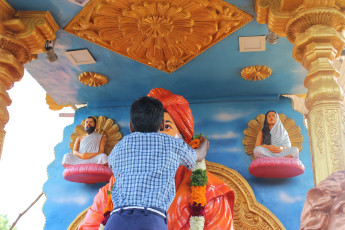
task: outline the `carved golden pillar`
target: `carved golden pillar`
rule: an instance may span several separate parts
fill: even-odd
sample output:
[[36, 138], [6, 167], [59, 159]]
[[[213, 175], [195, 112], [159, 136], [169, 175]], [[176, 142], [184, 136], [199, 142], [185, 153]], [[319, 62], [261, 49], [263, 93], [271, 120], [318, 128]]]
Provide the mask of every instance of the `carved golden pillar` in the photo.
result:
[[344, 33], [345, 25], [345, 2], [340, 0], [325, 1], [311, 0], [296, 0], [292, 1], [282, 0], [258, 0], [256, 4], [258, 16], [258, 22], [263, 23], [267, 23], [270, 30], [282, 36], [286, 36], [290, 42], [294, 44], [293, 53], [294, 59], [302, 64], [308, 71], [304, 84], [308, 91], [305, 102], [306, 106], [309, 111], [308, 115], [309, 123], [309, 136], [315, 184], [325, 179], [333, 172], [345, 169], [345, 111], [343, 101], [344, 97], [342, 89], [338, 86], [337, 79], [340, 73], [333, 67], [333, 61], [341, 52], [345, 43]]
[[16, 12], [5, 0], [0, 0], [0, 158], [1, 156], [5, 133], [5, 126], [9, 120], [9, 114], [7, 108], [11, 103], [11, 100], [6, 90], [12, 89], [14, 82], [20, 81], [24, 73], [24, 64], [31, 61], [33, 56], [46, 51], [44, 47], [46, 40], [55, 40], [55, 32], [59, 29], [49, 12], [42, 12], [38, 11], [28, 12]]

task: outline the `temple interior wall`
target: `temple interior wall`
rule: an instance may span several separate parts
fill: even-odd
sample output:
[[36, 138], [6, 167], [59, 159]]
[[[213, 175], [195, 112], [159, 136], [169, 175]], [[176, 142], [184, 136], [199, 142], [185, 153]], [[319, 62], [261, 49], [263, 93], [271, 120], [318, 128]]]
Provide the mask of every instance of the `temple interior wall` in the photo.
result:
[[[240, 100], [206, 103], [190, 103], [193, 112], [196, 134], [201, 133], [206, 134], [210, 142], [210, 148], [206, 157], [208, 161], [219, 163], [236, 170], [246, 179], [251, 186], [258, 202], [264, 205], [279, 219], [286, 229], [293, 230], [299, 228], [300, 217], [307, 191], [314, 186], [310, 150], [307, 130], [304, 124], [303, 115], [293, 110], [291, 102], [288, 98], [281, 97], [274, 100]], [[249, 174], [248, 169], [251, 159], [245, 152], [242, 140], [244, 136], [243, 132], [247, 127], [249, 121], [256, 118], [258, 114], [266, 112], [272, 110], [285, 114], [288, 118], [292, 118], [299, 127], [304, 138], [302, 151], [299, 156], [305, 167], [305, 173], [294, 178], [282, 179], [269, 179], [257, 178]], [[68, 146], [70, 142], [70, 136], [74, 131], [74, 127], [81, 123], [87, 116], [105, 116], [112, 119], [118, 124], [123, 135], [129, 134], [129, 106], [118, 107], [104, 106], [104, 108], [97, 108], [85, 107], [76, 111], [74, 123], [64, 129], [63, 141], [55, 146], [55, 159], [48, 167], [48, 180], [44, 186], [44, 191], [47, 197], [43, 210], [46, 217], [45, 229], [66, 229], [78, 214], [92, 204], [94, 196], [103, 184], [95, 184], [91, 185], [75, 183], [64, 180], [62, 174], [64, 168], [60, 165], [64, 154], [71, 151]]]

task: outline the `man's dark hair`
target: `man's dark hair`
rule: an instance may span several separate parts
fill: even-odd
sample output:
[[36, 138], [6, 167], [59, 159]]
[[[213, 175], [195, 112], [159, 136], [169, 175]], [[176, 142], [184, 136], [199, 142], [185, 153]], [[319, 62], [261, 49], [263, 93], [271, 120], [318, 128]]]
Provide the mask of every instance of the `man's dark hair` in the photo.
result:
[[130, 121], [135, 132], [141, 132], [145, 133], [152, 132], [157, 132], [159, 129], [162, 122], [164, 118], [164, 109], [162, 103], [158, 100], [154, 98], [146, 96], [142, 96], [144, 97], [139, 98], [132, 103], [130, 110]]
[[97, 122], [96, 120], [93, 116], [89, 116], [86, 118], [92, 118], [94, 121], [95, 126]]

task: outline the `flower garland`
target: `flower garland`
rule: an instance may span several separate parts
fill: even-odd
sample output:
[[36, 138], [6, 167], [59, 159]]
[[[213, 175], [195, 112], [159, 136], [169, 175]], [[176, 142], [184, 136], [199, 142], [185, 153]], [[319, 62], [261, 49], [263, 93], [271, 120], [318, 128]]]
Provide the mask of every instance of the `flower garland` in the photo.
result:
[[[191, 182], [190, 183], [191, 191], [190, 202], [190, 206], [191, 216], [189, 220], [190, 230], [204, 230], [205, 218], [204, 219], [205, 212], [205, 205], [207, 204], [206, 193], [206, 187], [207, 179], [206, 166], [205, 159], [201, 161], [196, 163], [192, 170]], [[193, 149], [197, 148], [200, 144], [200, 137], [204, 135], [200, 134], [198, 135], [194, 135], [192, 140], [189, 144]]]
[[109, 217], [110, 217], [110, 214], [113, 209], [112, 197], [111, 195], [113, 187], [112, 185], [111, 187], [111, 191], [107, 190], [107, 204], [104, 210], [103, 220], [102, 220], [100, 225], [99, 230], [104, 230], [104, 229]]

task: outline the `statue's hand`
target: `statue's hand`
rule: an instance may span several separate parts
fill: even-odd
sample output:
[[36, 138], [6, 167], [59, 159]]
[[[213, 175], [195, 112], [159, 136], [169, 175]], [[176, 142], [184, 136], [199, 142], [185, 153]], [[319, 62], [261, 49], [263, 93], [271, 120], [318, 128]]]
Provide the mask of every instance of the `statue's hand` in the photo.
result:
[[280, 153], [283, 149], [279, 147], [272, 145], [270, 145], [266, 148], [269, 150], [273, 153]]

